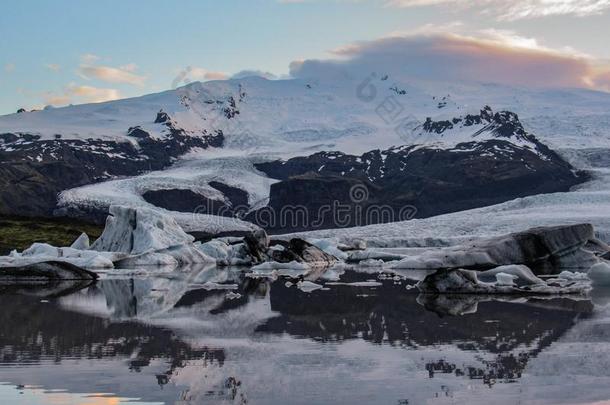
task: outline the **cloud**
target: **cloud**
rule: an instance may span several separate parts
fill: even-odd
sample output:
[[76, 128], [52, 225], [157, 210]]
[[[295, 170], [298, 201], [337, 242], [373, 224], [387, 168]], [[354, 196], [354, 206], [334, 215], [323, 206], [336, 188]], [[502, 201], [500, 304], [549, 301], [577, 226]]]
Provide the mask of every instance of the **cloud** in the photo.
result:
[[101, 59], [98, 56], [90, 54], [81, 55], [81, 64], [78, 69], [78, 74], [85, 79], [96, 79], [110, 83], [121, 83], [139, 86], [143, 86], [146, 79], [146, 77], [136, 74], [137, 66], [133, 63], [118, 67], [114, 67], [94, 64], [97, 60]]
[[602, 69], [601, 71], [592, 78], [591, 87], [603, 89], [610, 91], [610, 70], [608, 69]]
[[232, 79], [239, 79], [252, 76], [261, 77], [270, 80], [274, 80], [278, 78], [278, 76], [272, 73], [267, 71], [255, 70], [243, 70], [231, 76]]
[[89, 54], [85, 54], [81, 55], [81, 62], [84, 64], [91, 64], [99, 60], [101, 58], [100, 57], [94, 54], [88, 53]]
[[199, 67], [187, 66], [186, 68], [180, 71], [174, 79], [172, 83], [172, 88], [175, 88], [179, 86], [188, 84], [194, 81], [221, 80], [224, 80], [228, 78], [227, 74], [223, 72], [214, 71], [210, 71], [204, 68]]
[[57, 64], [48, 63], [50, 64], [46, 64], [43, 66], [52, 71], [57, 72], [61, 69], [61, 66]]
[[145, 81], [145, 77], [133, 73], [132, 71], [124, 69], [124, 67], [116, 68], [108, 66], [81, 65], [79, 68], [79, 74], [86, 79], [96, 79], [111, 83], [122, 83], [140, 86], [143, 86]]
[[43, 93], [42, 95], [44, 102], [48, 105], [59, 106], [74, 103], [93, 103], [109, 101], [119, 99], [122, 97], [119, 90], [110, 88], [99, 88], [91, 86], [82, 85], [78, 85], [71, 83], [63, 89], [60, 93], [50, 92]]
[[15, 65], [12, 63], [8, 63], [4, 65], [4, 71], [8, 73], [10, 73], [14, 71], [15, 69]]
[[509, 31], [488, 30], [469, 35], [460, 35], [447, 32], [430, 32], [420, 30], [417, 34], [398, 34], [372, 41], [360, 42], [331, 51], [335, 59], [298, 61], [291, 64], [290, 69], [292, 77], [364, 77], [372, 72], [386, 73], [406, 81], [415, 79], [453, 81], [488, 82], [514, 85], [552, 87], [583, 87], [610, 90], [607, 79], [610, 71], [608, 66], [588, 56], [569, 49], [556, 50], [544, 47], [534, 39], [521, 37]]
[[187, 70], [188, 77], [193, 80], [223, 80], [228, 78], [227, 74], [223, 72], [212, 71], [199, 67], [188, 67]]
[[476, 10], [482, 14], [491, 15], [501, 20], [513, 20], [561, 15], [587, 16], [600, 14], [609, 9], [610, 9], [610, 0], [513, 0], [509, 1], [503, 0], [388, 0], [385, 6], [394, 7], [402, 7], [443, 6], [461, 9]]
[[[500, 20], [514, 20], [561, 15], [570, 15], [582, 17], [601, 14], [610, 8], [610, 0], [484, 0], [368, 0], [380, 3], [386, 7], [409, 8], [434, 6], [445, 7], [451, 10], [473, 10], [482, 15], [492, 16]], [[280, 3], [286, 4], [315, 2], [313, 0], [276, 0]], [[337, 2], [358, 2], [364, 0], [333, 0]]]

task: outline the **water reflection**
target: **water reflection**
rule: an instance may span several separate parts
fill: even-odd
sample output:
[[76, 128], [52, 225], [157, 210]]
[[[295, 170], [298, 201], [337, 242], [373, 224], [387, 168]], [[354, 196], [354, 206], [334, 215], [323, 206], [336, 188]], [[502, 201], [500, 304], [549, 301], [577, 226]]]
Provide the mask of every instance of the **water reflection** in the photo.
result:
[[[58, 389], [73, 393], [106, 393], [114, 397], [166, 403], [286, 403], [318, 403], [339, 402], [362, 403], [417, 403], [467, 397], [471, 403], [493, 399], [500, 403], [517, 403], [531, 385], [540, 383], [527, 373], [540, 355], [597, 319], [597, 309], [588, 298], [520, 298], [481, 296], [420, 296], [410, 287], [415, 281], [400, 276], [348, 270], [332, 283], [316, 280], [325, 287], [306, 294], [285, 278], [273, 280], [249, 277], [239, 269], [200, 268], [159, 276], [106, 277], [94, 284], [39, 294], [35, 289], [14, 289], [0, 293], [0, 382], [46, 391]], [[0, 401], [7, 398], [0, 388]], [[595, 399], [604, 398], [599, 391]]]

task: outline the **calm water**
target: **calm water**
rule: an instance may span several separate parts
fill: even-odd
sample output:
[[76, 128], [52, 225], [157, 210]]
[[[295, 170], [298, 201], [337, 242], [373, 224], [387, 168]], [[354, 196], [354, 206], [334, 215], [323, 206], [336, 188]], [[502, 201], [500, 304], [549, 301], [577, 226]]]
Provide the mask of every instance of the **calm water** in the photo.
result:
[[281, 278], [275, 281], [248, 278], [240, 270], [188, 269], [172, 276], [108, 276], [94, 285], [61, 285], [45, 289], [3, 288], [0, 297], [0, 404], [128, 404], [155, 403], [294, 404], [333, 403], [366, 404], [526, 404], [598, 404], [610, 401], [610, 307], [606, 307], [610, 293], [595, 290], [590, 299], [495, 299], [491, 297], [423, 297], [410, 287], [414, 280], [361, 271], [327, 276], [332, 280], [317, 280], [326, 287], [306, 294]]

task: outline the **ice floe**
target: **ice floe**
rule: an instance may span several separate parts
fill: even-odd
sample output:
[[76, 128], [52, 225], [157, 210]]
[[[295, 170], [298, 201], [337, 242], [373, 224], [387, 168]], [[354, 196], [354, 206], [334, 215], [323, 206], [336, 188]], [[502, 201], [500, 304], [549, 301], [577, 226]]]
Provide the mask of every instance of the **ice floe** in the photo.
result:
[[551, 294], [584, 294], [591, 290], [591, 285], [588, 280], [580, 279], [571, 279], [556, 277], [543, 280], [535, 276], [527, 266], [505, 266], [482, 272], [463, 269], [441, 269], [430, 275], [416, 285], [421, 292], [432, 294], [538, 294], [542, 295]]

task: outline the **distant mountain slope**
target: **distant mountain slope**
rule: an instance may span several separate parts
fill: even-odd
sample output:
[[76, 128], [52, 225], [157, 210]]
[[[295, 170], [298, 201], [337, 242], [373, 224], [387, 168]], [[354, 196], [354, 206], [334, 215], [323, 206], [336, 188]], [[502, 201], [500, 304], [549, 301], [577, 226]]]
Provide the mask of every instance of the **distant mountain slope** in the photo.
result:
[[[604, 125], [610, 122], [610, 94], [579, 90], [529, 90], [486, 84], [398, 83], [385, 76], [328, 81], [299, 79], [271, 81], [257, 77], [192, 84], [169, 91], [130, 99], [0, 116], [0, 213], [26, 215], [70, 214], [99, 219], [111, 203], [160, 205], [188, 223], [184, 212], [193, 211], [227, 216], [251, 214], [268, 204], [285, 204], [272, 191], [288, 187], [291, 181], [272, 167], [278, 159], [287, 160], [295, 178], [314, 170], [316, 178], [339, 178], [366, 183], [372, 192], [380, 188], [378, 199], [404, 203], [413, 199], [395, 198], [428, 190], [434, 184], [448, 192], [443, 199], [468, 190], [460, 181], [440, 182], [449, 172], [483, 191], [485, 198], [471, 192], [472, 201], [430, 209], [425, 215], [490, 204], [523, 195], [564, 190], [585, 179], [547, 147], [577, 147], [610, 143]], [[503, 175], [518, 185], [507, 192], [506, 187], [492, 187]], [[408, 176], [397, 168], [404, 165], [416, 173]], [[357, 159], [371, 159], [371, 165], [355, 164]], [[527, 131], [535, 127], [538, 140]], [[235, 230], [249, 226], [236, 222]], [[322, 151], [339, 154], [315, 154]]]
[[[366, 225], [378, 222], [391, 222], [414, 218], [422, 218], [494, 204], [530, 195], [569, 190], [573, 186], [588, 179], [587, 174], [578, 172], [558, 155], [525, 131], [516, 115], [509, 112], [493, 112], [488, 106], [478, 114], [442, 121], [427, 120], [414, 130], [422, 135], [433, 134], [442, 136], [446, 144], [441, 148], [432, 143], [390, 148], [386, 150], [374, 150], [358, 156], [335, 152], [322, 152], [307, 156], [256, 164], [257, 168], [280, 182], [271, 185], [269, 205], [250, 215], [250, 220], [267, 224], [268, 228], [284, 231], [337, 227], [339, 222], [344, 226]], [[305, 207], [309, 215], [287, 219], [284, 207]], [[337, 217], [337, 208], [325, 211], [324, 207], [332, 207], [333, 202], [338, 202], [345, 208], [342, 219]], [[360, 190], [360, 197], [354, 195], [354, 190]]]

